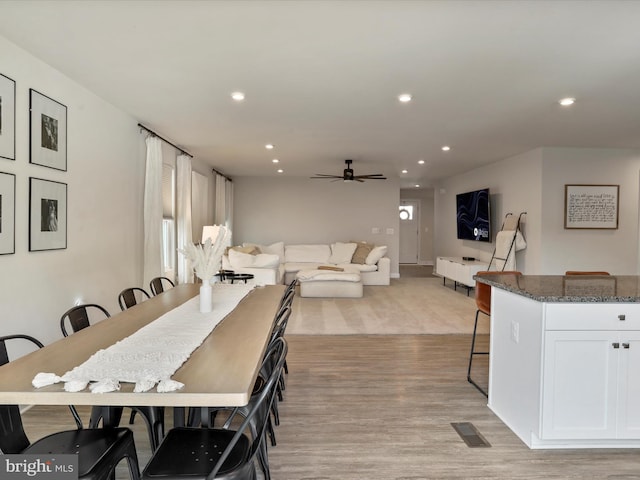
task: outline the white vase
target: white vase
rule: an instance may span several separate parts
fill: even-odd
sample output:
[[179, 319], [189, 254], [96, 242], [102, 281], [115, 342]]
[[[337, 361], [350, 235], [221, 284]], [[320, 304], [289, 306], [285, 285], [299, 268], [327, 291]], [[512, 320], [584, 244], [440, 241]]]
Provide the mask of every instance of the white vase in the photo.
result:
[[200, 313], [208, 313], [212, 311], [212, 286], [209, 280], [204, 281], [200, 287]]

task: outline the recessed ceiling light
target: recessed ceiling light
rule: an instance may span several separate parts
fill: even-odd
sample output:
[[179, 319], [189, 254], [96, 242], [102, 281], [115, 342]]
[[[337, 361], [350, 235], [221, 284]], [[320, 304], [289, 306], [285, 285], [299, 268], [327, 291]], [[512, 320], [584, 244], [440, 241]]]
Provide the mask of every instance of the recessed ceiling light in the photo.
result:
[[272, 163], [279, 163], [279, 159], [272, 159]]
[[270, 150], [273, 149], [274, 149], [274, 145], [272, 144], [267, 144], [266, 143], [265, 148]]
[[451, 147], [446, 145], [441, 147], [442, 151], [450, 151], [451, 149]]
[[422, 165], [426, 162], [425, 161], [421, 159], [421, 160], [418, 161], [418, 164]]
[[245, 99], [245, 94], [242, 92], [236, 91], [231, 94], [231, 98], [236, 101], [241, 101]]
[[576, 99], [571, 97], [567, 97], [560, 100], [559, 99], [559, 104], [562, 106], [569, 106], [574, 104], [576, 100]]
[[415, 184], [414, 186], [415, 188], [419, 188], [421, 186], [419, 184]]
[[278, 168], [277, 173], [282, 173], [285, 171], [283, 169], [279, 169]]
[[399, 101], [405, 103], [410, 102], [412, 99], [412, 95], [407, 93], [406, 93], [398, 95], [398, 99]]
[[409, 172], [407, 171], [409, 170], [403, 169], [401, 173], [405, 174]]

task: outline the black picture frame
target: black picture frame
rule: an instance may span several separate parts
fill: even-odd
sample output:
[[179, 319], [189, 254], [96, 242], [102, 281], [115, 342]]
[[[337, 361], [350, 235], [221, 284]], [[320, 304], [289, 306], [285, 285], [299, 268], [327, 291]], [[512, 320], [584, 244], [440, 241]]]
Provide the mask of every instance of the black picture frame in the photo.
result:
[[0, 255], [15, 254], [15, 175], [10, 173], [0, 172]]
[[0, 73], [0, 157], [9, 160], [15, 160], [15, 110], [16, 84], [14, 80]]
[[33, 89], [30, 89], [30, 163], [39, 165], [54, 169], [67, 171], [67, 107], [60, 103]]
[[564, 229], [617, 229], [619, 217], [619, 185], [572, 184], [565, 184]]
[[30, 177], [29, 182], [29, 251], [67, 249], [67, 184], [59, 182]]

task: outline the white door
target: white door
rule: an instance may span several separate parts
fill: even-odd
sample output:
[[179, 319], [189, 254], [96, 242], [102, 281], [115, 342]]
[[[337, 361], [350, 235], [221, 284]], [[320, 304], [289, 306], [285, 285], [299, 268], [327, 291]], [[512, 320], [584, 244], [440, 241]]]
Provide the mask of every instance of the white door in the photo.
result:
[[400, 221], [400, 231], [399, 238], [400, 242], [399, 249], [399, 263], [410, 264], [418, 264], [419, 234], [419, 200], [401, 200], [399, 209]]

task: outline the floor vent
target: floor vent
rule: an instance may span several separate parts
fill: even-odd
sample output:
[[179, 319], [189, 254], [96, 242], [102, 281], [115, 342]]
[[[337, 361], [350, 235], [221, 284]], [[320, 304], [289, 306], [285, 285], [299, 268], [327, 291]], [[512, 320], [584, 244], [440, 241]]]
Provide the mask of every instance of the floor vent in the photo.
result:
[[472, 423], [468, 422], [462, 422], [460, 423], [451, 423], [452, 426], [468, 447], [472, 448], [479, 447], [492, 447], [489, 443], [478, 431]]

